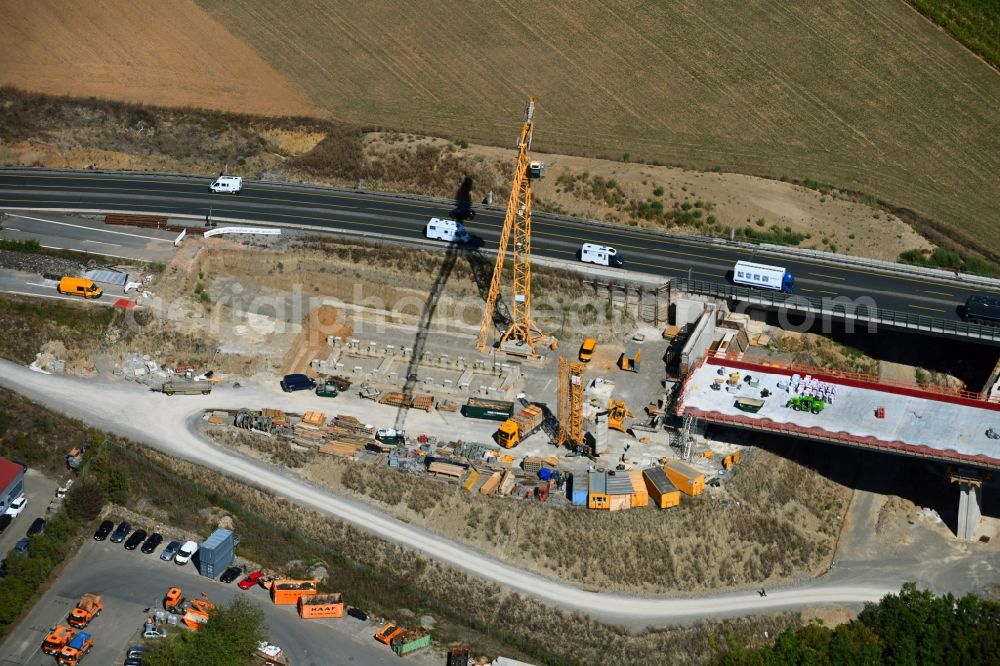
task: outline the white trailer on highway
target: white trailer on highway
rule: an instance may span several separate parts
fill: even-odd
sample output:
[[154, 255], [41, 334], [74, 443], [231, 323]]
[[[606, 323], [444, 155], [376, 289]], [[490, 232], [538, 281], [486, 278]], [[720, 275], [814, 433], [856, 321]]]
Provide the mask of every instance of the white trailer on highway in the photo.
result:
[[733, 282], [738, 285], [762, 288], [790, 293], [794, 286], [794, 279], [791, 273], [783, 267], [760, 264], [746, 261], [738, 261], [733, 270]]

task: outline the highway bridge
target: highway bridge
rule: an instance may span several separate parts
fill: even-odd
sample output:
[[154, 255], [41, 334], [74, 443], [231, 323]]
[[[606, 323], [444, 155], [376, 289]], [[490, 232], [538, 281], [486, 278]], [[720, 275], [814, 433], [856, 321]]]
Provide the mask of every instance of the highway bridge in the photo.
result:
[[[825, 308], [824, 304], [841, 301], [869, 304], [852, 311], [855, 318], [875, 318], [880, 324], [922, 332], [969, 337], [995, 343], [1000, 342], [1000, 329], [963, 324], [960, 311], [969, 293], [997, 293], [986, 289], [911, 274], [882, 272], [860, 264], [840, 264], [769, 249], [751, 250], [742, 245], [723, 241], [711, 242], [633, 228], [623, 228], [535, 212], [533, 216], [533, 253], [569, 261], [584, 241], [612, 245], [625, 256], [624, 281], [630, 270], [667, 278], [684, 278], [677, 285], [690, 292], [751, 302], [764, 308], [786, 307], [796, 310], [844, 317], [845, 306]], [[337, 229], [418, 239], [429, 216], [448, 216], [456, 204], [423, 198], [314, 187], [246, 181], [239, 196], [209, 193], [209, 178], [141, 174], [4, 169], [0, 171], [0, 208], [58, 209], [133, 212], [247, 220], [275, 225], [306, 225], [320, 229]], [[795, 298], [786, 302], [785, 296], [731, 287], [728, 277], [737, 259], [751, 259], [785, 266], [796, 278]], [[474, 206], [478, 214], [466, 224], [473, 236], [481, 239], [486, 249], [496, 248], [503, 215], [501, 208]]]

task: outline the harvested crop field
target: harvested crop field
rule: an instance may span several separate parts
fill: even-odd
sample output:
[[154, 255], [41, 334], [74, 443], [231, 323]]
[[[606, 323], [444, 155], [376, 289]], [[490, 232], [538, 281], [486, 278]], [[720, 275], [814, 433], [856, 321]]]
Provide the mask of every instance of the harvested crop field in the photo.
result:
[[802, 180], [807, 178], [866, 193], [944, 224], [941, 233], [958, 238], [967, 246], [1000, 254], [1000, 238], [988, 231], [999, 222], [995, 202], [1000, 196], [1000, 75], [903, 2], [869, 3], [856, 0], [794, 4], [776, 0], [754, 3], [516, 3], [504, 2], [478, 7], [434, 0], [416, 5], [293, 0], [281, 4], [252, 0], [235, 13], [222, 0], [197, 1], [337, 119], [511, 145], [527, 94], [539, 96], [535, 150], [623, 158]]
[[251, 49], [190, 0], [173, 0], [168, 3], [144, 0], [123, 3], [101, 0], [70, 2], [39, 0], [29, 3], [4, 0], [0, 3], [0, 44], [0, 83], [38, 92], [129, 101], [174, 106], [187, 106], [273, 115], [321, 115], [321, 111]]

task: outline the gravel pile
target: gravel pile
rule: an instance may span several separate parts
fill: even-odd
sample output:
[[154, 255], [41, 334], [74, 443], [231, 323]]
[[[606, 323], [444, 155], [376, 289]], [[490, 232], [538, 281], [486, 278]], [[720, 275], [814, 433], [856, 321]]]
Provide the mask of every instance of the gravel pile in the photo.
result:
[[0, 268], [10, 269], [42, 275], [48, 273], [55, 275], [75, 275], [82, 274], [86, 267], [75, 261], [67, 259], [39, 254], [26, 253], [4, 250], [0, 250]]

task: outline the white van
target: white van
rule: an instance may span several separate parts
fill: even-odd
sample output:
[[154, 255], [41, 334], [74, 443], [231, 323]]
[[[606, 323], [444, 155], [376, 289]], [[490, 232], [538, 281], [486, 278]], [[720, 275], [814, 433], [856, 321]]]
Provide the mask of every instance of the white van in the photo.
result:
[[623, 260], [615, 248], [591, 243], [584, 243], [581, 248], [580, 253], [580, 260], [583, 262], [613, 267], [623, 267]]
[[198, 543], [190, 540], [184, 543], [179, 549], [174, 558], [175, 564], [181, 565], [185, 565], [197, 552], [199, 548]]
[[239, 193], [242, 188], [243, 177], [233, 176], [219, 176], [209, 187], [209, 191], [216, 193], [228, 193], [235, 194]]
[[425, 236], [429, 239], [435, 239], [450, 242], [466, 243], [470, 241], [470, 236], [462, 223], [454, 220], [448, 219], [431, 218], [427, 224], [425, 230]]

